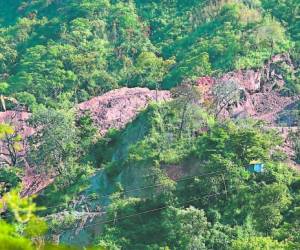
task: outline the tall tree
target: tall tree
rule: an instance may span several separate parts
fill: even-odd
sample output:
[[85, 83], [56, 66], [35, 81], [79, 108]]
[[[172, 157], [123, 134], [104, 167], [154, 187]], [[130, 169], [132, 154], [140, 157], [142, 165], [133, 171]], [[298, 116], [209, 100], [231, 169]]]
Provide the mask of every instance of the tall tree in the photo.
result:
[[70, 111], [57, 110], [41, 108], [35, 111], [29, 121], [29, 124], [37, 130], [30, 140], [30, 150], [28, 153], [29, 162], [36, 167], [36, 169], [42, 172], [54, 175], [64, 175], [65, 178], [72, 175], [72, 167], [74, 167], [75, 160], [78, 156], [79, 149], [78, 142], [77, 131], [75, 125], [75, 119], [74, 114]]

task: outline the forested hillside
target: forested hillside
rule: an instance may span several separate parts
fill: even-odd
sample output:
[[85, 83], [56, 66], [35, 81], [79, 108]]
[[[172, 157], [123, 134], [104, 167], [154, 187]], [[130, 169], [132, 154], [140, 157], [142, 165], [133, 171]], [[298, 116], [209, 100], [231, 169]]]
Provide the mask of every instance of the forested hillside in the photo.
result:
[[28, 0], [0, 0], [0, 249], [150, 249], [164, 250], [171, 249], [231, 249], [235, 250], [252, 249], [300, 249], [300, 45], [300, 4], [297, 0]]

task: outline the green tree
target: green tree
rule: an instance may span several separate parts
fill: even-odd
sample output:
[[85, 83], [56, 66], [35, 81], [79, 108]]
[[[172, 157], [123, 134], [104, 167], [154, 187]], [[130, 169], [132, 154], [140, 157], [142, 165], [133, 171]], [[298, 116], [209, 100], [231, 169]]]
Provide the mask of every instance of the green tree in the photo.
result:
[[164, 78], [169, 69], [175, 62], [175, 61], [171, 59], [169, 60], [163, 60], [163, 58], [160, 58], [155, 55], [155, 53], [151, 52], [142, 52], [137, 58], [135, 66], [134, 71], [132, 74], [133, 79], [133, 83], [130, 83], [130, 85], [134, 85], [145, 86], [150, 88], [154, 88], [159, 89], [160, 84]]
[[29, 49], [19, 65], [18, 73], [11, 80], [13, 90], [26, 91], [34, 95], [38, 102], [48, 103], [49, 98], [57, 98], [64, 91], [69, 90], [75, 84], [76, 76], [72, 71], [64, 68], [64, 63], [63, 58], [72, 53], [73, 49], [71, 46], [65, 45], [66, 46], [61, 45], [47, 46], [39, 45]]
[[72, 177], [76, 158], [77, 160], [79, 149], [77, 132], [75, 124], [75, 117], [73, 111], [67, 111], [50, 109], [40, 108], [34, 112], [28, 123], [37, 130], [32, 137], [30, 143], [30, 150], [28, 153], [29, 162], [35, 166], [38, 171], [54, 175], [63, 175], [65, 178]]
[[270, 156], [269, 154], [270, 150], [281, 142], [280, 138], [275, 136], [274, 131], [269, 131], [268, 133], [264, 133], [259, 124], [251, 124], [250, 120], [247, 126], [242, 125], [244, 124], [239, 125], [232, 122], [227, 122], [224, 124], [217, 124], [208, 131], [209, 132], [198, 139], [196, 153], [201, 160], [209, 160], [214, 155], [219, 155], [224, 158], [233, 160], [236, 163], [242, 166], [247, 166], [251, 160], [258, 160], [256, 159], [267, 160]]
[[283, 213], [288, 207], [291, 203], [291, 198], [287, 186], [283, 185], [273, 184], [274, 185], [269, 185], [263, 188], [259, 194], [257, 195], [255, 207], [260, 207], [259, 212], [257, 209], [254, 214], [254, 218], [260, 231], [265, 232], [270, 232], [274, 228], [275, 228], [282, 222], [283, 218]]
[[3, 250], [33, 250], [34, 248], [32, 242], [28, 239], [19, 235], [16, 231], [14, 227], [1, 220], [0, 221], [0, 249]]
[[163, 221], [162, 226], [167, 233], [166, 238], [168, 246], [172, 249], [206, 249], [205, 242], [208, 236], [209, 228], [209, 223], [208, 223], [203, 210], [199, 210], [193, 207], [190, 207], [186, 209], [181, 209], [171, 208], [167, 210], [164, 214], [165, 216]]
[[180, 125], [178, 129], [179, 133], [178, 133], [180, 138], [186, 126], [190, 125], [192, 124], [187, 124], [187, 120], [189, 120], [189, 116], [191, 117], [193, 113], [195, 113], [198, 106], [198, 110], [200, 106], [201, 95], [200, 91], [195, 87], [192, 85], [188, 83], [183, 83], [183, 84], [177, 87], [172, 90], [172, 94], [175, 99], [173, 103], [176, 106], [174, 107], [180, 110]]
[[11, 218], [12, 224], [9, 224], [5, 221], [1, 219], [0, 220], [1, 227], [0, 228], [1, 233], [0, 236], [0, 249], [17, 249], [32, 250], [37, 248], [40, 249], [43, 245], [42, 237], [47, 230], [47, 226], [45, 221], [36, 216], [36, 212], [40, 210], [33, 201], [33, 197], [21, 197], [20, 194], [19, 189], [14, 189], [4, 195], [0, 204], [0, 209], [7, 210], [6, 214], [8, 218]]
[[275, 249], [282, 250], [287, 249], [285, 244], [283, 243], [281, 243], [269, 237], [249, 237], [251, 238], [240, 239], [233, 241], [232, 248], [234, 250], [244, 250], [248, 249], [253, 250], [268, 250]]

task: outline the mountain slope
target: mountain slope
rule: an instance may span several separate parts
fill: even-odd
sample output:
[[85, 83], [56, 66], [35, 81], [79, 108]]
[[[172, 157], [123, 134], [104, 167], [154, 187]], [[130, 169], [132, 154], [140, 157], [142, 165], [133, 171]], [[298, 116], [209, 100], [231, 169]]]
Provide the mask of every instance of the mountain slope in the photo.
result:
[[[274, 54], [291, 51], [297, 61], [297, 46], [294, 35], [299, 30], [298, 22], [290, 29], [294, 19], [290, 18], [285, 20], [280, 11], [271, 8], [273, 4], [232, 0], [228, 1], [219, 0], [214, 2], [202, 1], [191, 1], [187, 2], [177, 1], [131, 1], [127, 3], [123, 1], [79, 1], [75, 0], [61, 1], [22, 1], [2, 3], [3, 16], [0, 30], [1, 56], [0, 71], [1, 89], [31, 106], [36, 102], [54, 106], [56, 101], [65, 99], [80, 102], [121, 86], [146, 86], [154, 89], [162, 85], [165, 89], [175, 86], [187, 78], [195, 78], [207, 75], [216, 75], [232, 70], [259, 67]], [[290, 86], [294, 91], [298, 89], [299, 83], [295, 82]], [[269, 16], [268, 11], [272, 11], [279, 21]], [[293, 4], [285, 6], [289, 10], [293, 9]], [[20, 18], [15, 19], [13, 13]]]
[[[25, 250], [79, 248], [144, 250], [211, 249], [231, 250], [250, 249], [300, 249], [300, 178], [297, 170], [300, 160], [299, 98], [300, 86], [299, 0], [44, 0], [0, 0], [0, 112], [0, 140], [0, 247]], [[55, 243], [71, 246], [51, 246]]]

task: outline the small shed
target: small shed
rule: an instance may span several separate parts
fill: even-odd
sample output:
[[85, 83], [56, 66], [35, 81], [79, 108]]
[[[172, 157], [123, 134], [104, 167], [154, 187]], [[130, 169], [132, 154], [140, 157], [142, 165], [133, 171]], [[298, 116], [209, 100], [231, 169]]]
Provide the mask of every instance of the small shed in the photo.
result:
[[251, 161], [247, 167], [247, 170], [252, 173], [260, 173], [264, 172], [264, 164], [259, 161]]

